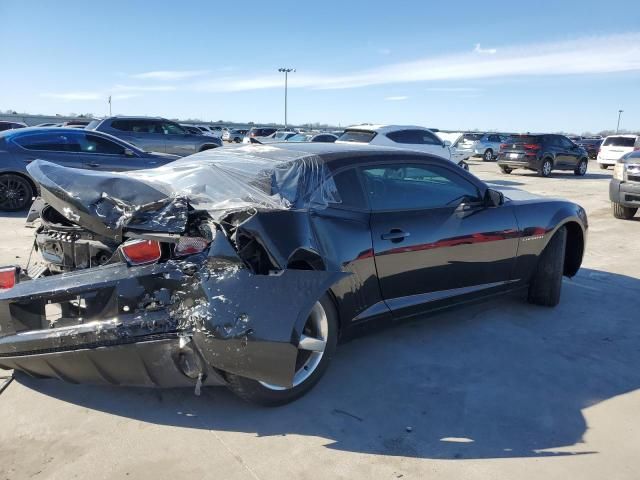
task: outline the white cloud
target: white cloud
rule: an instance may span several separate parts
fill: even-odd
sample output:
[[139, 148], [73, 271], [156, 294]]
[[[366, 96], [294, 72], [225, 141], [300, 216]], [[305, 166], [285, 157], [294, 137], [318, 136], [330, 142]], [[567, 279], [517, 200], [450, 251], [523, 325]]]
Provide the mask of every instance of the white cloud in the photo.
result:
[[403, 101], [408, 99], [410, 97], [406, 96], [389, 96], [384, 98], [387, 101]]
[[170, 85], [124, 85], [118, 84], [113, 87], [111, 91], [134, 92], [157, 92], [176, 91], [177, 87]]
[[176, 71], [168, 70], [163, 70], [159, 71], [152, 71], [129, 75], [133, 78], [139, 79], [160, 80], [164, 81], [171, 80], [182, 80], [196, 77], [204, 75], [209, 72], [206, 70], [180, 70]]
[[[610, 73], [640, 70], [640, 32], [614, 35], [586, 37], [568, 41], [504, 47], [497, 49], [495, 54], [479, 55], [475, 52], [470, 52], [429, 57], [409, 62], [398, 63], [342, 75], [310, 74], [296, 74], [289, 76], [289, 88], [332, 89], [353, 88], [377, 85], [419, 82], [461, 80], [521, 76], [542, 76]], [[275, 88], [282, 88], [282, 79], [278, 74], [254, 76], [249, 80], [243, 78], [225, 77], [198, 82], [191, 87], [203, 91], [227, 92]]]
[[138, 94], [132, 93], [130, 94], [116, 94], [112, 95], [112, 99], [115, 100], [124, 100], [139, 97], [142, 95]]
[[428, 91], [437, 92], [476, 92], [481, 90], [479, 88], [471, 87], [430, 87], [425, 89]]
[[481, 47], [480, 43], [476, 43], [478, 44], [475, 44], [474, 52], [481, 54], [488, 54], [492, 55], [497, 53], [497, 49], [493, 48], [485, 49], [481, 48]]
[[69, 101], [89, 101], [93, 100], [106, 99], [106, 97], [103, 93], [97, 92], [67, 92], [65, 93], [43, 93], [40, 95], [41, 97], [50, 98], [58, 100]]

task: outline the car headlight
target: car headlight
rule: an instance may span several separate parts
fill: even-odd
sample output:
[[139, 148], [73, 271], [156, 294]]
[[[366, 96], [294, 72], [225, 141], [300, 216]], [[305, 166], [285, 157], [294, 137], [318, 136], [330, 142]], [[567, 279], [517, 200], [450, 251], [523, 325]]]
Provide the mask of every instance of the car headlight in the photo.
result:
[[614, 178], [618, 180], [623, 181], [626, 179], [624, 177], [626, 169], [626, 164], [621, 162], [617, 162], [614, 167], [613, 179]]

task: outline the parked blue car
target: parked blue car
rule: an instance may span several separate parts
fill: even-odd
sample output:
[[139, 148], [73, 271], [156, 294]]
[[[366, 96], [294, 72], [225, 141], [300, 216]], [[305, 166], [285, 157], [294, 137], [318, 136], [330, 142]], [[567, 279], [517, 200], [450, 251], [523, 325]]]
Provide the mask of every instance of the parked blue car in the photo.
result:
[[162, 153], [146, 152], [113, 136], [99, 132], [82, 130], [73, 128], [23, 128], [0, 132], [0, 211], [14, 211], [26, 209], [30, 204], [37, 191], [34, 183], [27, 172], [26, 167], [32, 160], [41, 159], [69, 167], [113, 171], [125, 171], [152, 168], [177, 160], [180, 156]]

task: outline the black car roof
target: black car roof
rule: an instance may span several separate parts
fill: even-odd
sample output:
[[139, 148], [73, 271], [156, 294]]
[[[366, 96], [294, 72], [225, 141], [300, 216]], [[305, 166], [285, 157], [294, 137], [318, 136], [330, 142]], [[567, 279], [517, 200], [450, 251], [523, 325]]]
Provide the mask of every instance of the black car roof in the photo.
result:
[[[449, 160], [426, 153], [398, 148], [378, 146], [328, 143], [318, 142], [276, 142], [265, 144], [250, 144], [239, 147], [227, 147], [208, 150], [195, 154], [196, 157], [207, 158], [214, 160], [224, 161], [225, 155], [245, 154], [249, 157], [253, 156], [276, 161], [292, 161], [311, 157], [315, 157], [325, 163], [348, 158], [378, 155], [409, 155], [427, 158], [436, 159], [446, 164], [451, 164]], [[194, 158], [193, 155], [185, 158]]]

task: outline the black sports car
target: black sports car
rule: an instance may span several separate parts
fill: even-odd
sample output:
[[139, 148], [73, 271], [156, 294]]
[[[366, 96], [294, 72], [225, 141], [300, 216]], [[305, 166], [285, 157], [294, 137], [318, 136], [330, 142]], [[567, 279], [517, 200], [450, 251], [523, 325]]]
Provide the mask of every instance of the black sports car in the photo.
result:
[[584, 210], [572, 202], [534, 197], [518, 190], [498, 191], [446, 160], [420, 153], [387, 148], [315, 143], [298, 143], [209, 150], [159, 168], [123, 174], [71, 169], [38, 160], [27, 167], [42, 192], [35, 246], [44, 261], [21, 272], [15, 267], [0, 269], [0, 273], [0, 367], [70, 381], [158, 387], [226, 385], [244, 399], [267, 405], [284, 404], [304, 394], [319, 380], [333, 356], [338, 339], [368, 322], [405, 318], [522, 288], [531, 303], [552, 306], [559, 302], [562, 276], [574, 276], [581, 265], [588, 222]]

